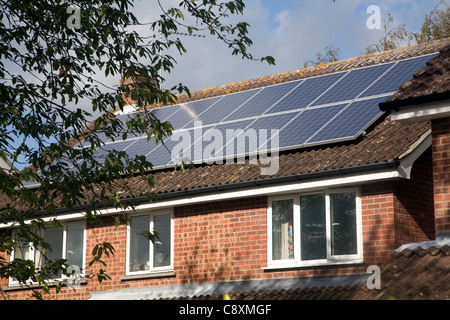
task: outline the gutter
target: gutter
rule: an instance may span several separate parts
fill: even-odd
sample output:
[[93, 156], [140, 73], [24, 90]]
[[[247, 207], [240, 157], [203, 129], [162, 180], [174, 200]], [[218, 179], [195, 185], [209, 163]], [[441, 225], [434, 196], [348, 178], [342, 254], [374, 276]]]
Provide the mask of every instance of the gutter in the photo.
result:
[[379, 103], [379, 107], [381, 111], [396, 110], [398, 111], [401, 107], [413, 106], [446, 100], [450, 99], [450, 91], [446, 91], [444, 92], [436, 93], [423, 96], [402, 99], [383, 102]]
[[[250, 188], [258, 188], [273, 185], [296, 182], [302, 182], [314, 179], [326, 178], [336, 176], [343, 176], [351, 174], [386, 169], [394, 169], [400, 166], [400, 160], [395, 160], [393, 161], [363, 165], [359, 166], [315, 172], [294, 175], [241, 182], [191, 189], [157, 194], [158, 200], [167, 200], [190, 197], [214, 193], [220, 193], [232, 190], [236, 190]], [[129, 198], [121, 199], [122, 203], [132, 200], [138, 204], [146, 203], [150, 202], [148, 196], [140, 196], [133, 199]], [[75, 208], [71, 211], [82, 211], [88, 207], [88, 205], [84, 205]], [[66, 208], [57, 209], [57, 213], [67, 213], [70, 211]]]
[[[244, 188], [253, 187], [260, 187], [275, 184], [279, 184], [291, 182], [300, 182], [317, 178], [321, 178], [334, 176], [345, 175], [353, 173], [365, 172], [369, 171], [390, 168], [388, 169], [397, 168], [400, 164], [400, 160], [394, 160], [394, 161], [372, 164], [364, 165], [356, 167], [343, 168], [316, 172], [312, 172], [301, 174], [256, 180], [220, 185], [201, 188], [178, 191], [162, 194], [158, 194], [159, 199], [168, 199], [214, 192], [219, 192]], [[139, 202], [143, 201], [140, 196], [135, 199]], [[148, 197], [141, 197], [146, 199], [148, 202]]]

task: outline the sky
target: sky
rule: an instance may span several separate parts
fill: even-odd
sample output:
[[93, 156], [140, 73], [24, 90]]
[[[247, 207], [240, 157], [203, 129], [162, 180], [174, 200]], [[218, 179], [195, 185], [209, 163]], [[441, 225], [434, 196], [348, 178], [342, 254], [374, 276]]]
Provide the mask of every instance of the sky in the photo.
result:
[[[251, 26], [249, 35], [254, 45], [248, 50], [256, 57], [271, 55], [276, 59], [276, 66], [270, 66], [266, 63], [244, 60], [240, 57], [231, 55], [231, 51], [220, 41], [211, 38], [185, 37], [181, 38], [188, 52], [181, 56], [174, 54], [177, 64], [171, 74], [164, 74], [167, 88], [180, 82], [189, 87], [190, 91], [203, 89], [263, 76], [302, 68], [305, 62], [314, 60], [316, 52], [323, 52], [324, 48], [330, 45], [341, 50], [343, 59], [361, 55], [367, 46], [377, 43], [383, 33], [383, 29], [368, 29], [367, 22], [371, 15], [367, 10], [370, 5], [378, 5], [382, 19], [389, 13], [393, 15], [396, 24], [405, 24], [409, 31], [418, 32], [427, 14], [439, 4], [440, 0], [340, 0], [326, 0], [245, 0], [246, 8], [239, 20], [248, 22]], [[140, 8], [138, 17], [151, 16], [152, 1], [143, 1], [136, 2], [136, 8]], [[440, 3], [441, 9], [445, 5]]]

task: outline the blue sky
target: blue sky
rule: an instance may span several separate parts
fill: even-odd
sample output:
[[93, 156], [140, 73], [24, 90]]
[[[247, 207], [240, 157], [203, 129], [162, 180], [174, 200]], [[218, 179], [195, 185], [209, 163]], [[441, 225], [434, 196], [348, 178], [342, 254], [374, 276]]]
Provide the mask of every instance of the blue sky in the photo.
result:
[[332, 45], [342, 51], [342, 59], [361, 55], [367, 46], [376, 43], [382, 34], [382, 30], [369, 30], [365, 24], [368, 18], [367, 9], [372, 4], [380, 7], [382, 17], [389, 13], [393, 15], [396, 23], [405, 24], [410, 31], [418, 32], [425, 16], [439, 4], [440, 0], [338, 0], [334, 2], [327, 0], [247, 0], [245, 14], [239, 19], [251, 23], [250, 36], [255, 44], [249, 50], [256, 56], [273, 55], [276, 60], [276, 66], [246, 61], [236, 56], [232, 57], [228, 49], [213, 39], [184, 39], [188, 53], [177, 58], [178, 64], [173, 72], [167, 76], [167, 86], [181, 82], [193, 90], [207, 88], [267, 75], [301, 68], [305, 61], [314, 59], [315, 53], [323, 51], [325, 46]]

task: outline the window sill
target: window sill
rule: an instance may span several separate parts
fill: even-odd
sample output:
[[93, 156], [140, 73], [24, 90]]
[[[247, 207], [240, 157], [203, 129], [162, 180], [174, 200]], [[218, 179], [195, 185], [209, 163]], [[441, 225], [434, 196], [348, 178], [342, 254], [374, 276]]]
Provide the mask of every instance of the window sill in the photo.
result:
[[[15, 284], [13, 283], [6, 287], [1, 288], [2, 291], [10, 291], [25, 290], [36, 289], [44, 287], [44, 285], [42, 284], [32, 283], [27, 285], [23, 284]], [[59, 283], [63, 282], [63, 286], [67, 286], [66, 280], [62, 280], [58, 281], [49, 281], [47, 284], [48, 287], [56, 287]], [[80, 285], [85, 285], [89, 282], [85, 279], [81, 279], [80, 281]]]
[[290, 263], [275, 265], [277, 264], [269, 264], [268, 267], [261, 268], [265, 271], [274, 271], [282, 269], [295, 269], [308, 268], [321, 267], [334, 266], [354, 264], [362, 264], [364, 260], [360, 259], [354, 259], [356, 260], [334, 261], [319, 261], [299, 263]]
[[156, 278], [169, 277], [175, 277], [177, 272], [173, 271], [166, 271], [164, 272], [155, 272], [142, 274], [130, 275], [126, 275], [121, 277], [120, 280], [123, 281], [137, 280], [146, 279]]

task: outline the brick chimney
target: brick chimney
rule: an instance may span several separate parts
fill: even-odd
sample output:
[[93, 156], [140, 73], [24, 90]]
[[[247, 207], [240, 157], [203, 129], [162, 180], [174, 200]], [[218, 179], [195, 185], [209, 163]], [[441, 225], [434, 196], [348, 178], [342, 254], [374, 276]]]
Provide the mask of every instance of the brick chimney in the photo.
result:
[[432, 139], [433, 161], [433, 172], [435, 220], [436, 239], [441, 238], [450, 237], [450, 117], [449, 117], [432, 120]]
[[[133, 79], [129, 78], [122, 78], [120, 81], [120, 86], [123, 87], [130, 87], [131, 90], [133, 86], [136, 85], [138, 86], [146, 81], [146, 78], [142, 76], [137, 76], [135, 80], [135, 83], [133, 83]], [[122, 97], [124, 101], [124, 105], [126, 106], [128, 105], [132, 105], [136, 104], [136, 101], [132, 99], [130, 98], [132, 97], [126, 97], [124, 93], [122, 93]]]

